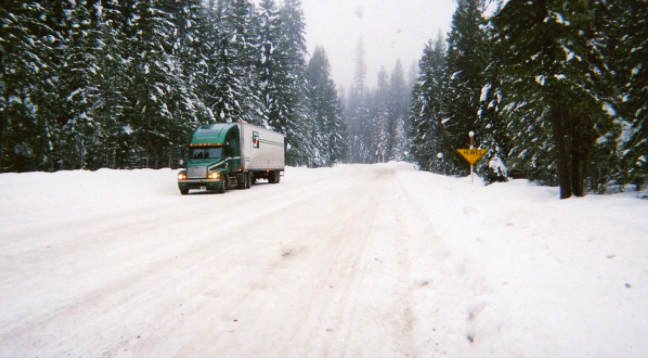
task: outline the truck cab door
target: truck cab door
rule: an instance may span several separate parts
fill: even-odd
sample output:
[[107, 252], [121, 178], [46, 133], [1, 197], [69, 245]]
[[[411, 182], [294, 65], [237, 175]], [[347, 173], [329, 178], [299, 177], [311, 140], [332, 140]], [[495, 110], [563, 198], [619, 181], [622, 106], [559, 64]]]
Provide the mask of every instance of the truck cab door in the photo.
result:
[[228, 157], [230, 157], [229, 164], [229, 171], [233, 172], [242, 167], [241, 164], [241, 156], [240, 152], [241, 152], [239, 140], [239, 135], [238, 131], [231, 131], [227, 137], [226, 147], [228, 152]]
[[238, 138], [234, 138], [230, 140], [231, 148], [231, 152], [233, 160], [233, 169], [241, 168], [241, 158], [239, 140]]

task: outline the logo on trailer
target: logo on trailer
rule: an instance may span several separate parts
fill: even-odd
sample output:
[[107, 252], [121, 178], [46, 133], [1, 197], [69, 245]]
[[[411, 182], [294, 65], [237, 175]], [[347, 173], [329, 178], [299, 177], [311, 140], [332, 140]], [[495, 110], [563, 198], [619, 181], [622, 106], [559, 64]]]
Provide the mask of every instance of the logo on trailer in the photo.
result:
[[259, 148], [259, 133], [257, 131], [253, 131], [253, 135], [252, 140], [253, 144], [253, 148]]

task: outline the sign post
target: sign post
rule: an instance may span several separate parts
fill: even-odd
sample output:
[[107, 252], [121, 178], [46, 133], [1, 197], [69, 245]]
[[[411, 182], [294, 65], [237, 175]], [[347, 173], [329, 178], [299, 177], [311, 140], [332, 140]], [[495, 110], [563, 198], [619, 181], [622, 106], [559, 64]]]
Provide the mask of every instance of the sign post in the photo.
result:
[[[470, 142], [470, 149], [474, 149], [474, 137], [475, 133], [472, 131], [469, 132]], [[473, 164], [474, 163], [470, 162], [470, 171], [471, 181], [473, 185], [473, 178], [474, 180], [473, 171]]]
[[457, 152], [461, 154], [466, 160], [470, 165], [470, 173], [473, 184], [473, 164], [477, 162], [488, 150], [486, 149], [474, 149], [474, 132], [470, 130], [469, 134], [470, 140], [470, 149], [457, 149]]

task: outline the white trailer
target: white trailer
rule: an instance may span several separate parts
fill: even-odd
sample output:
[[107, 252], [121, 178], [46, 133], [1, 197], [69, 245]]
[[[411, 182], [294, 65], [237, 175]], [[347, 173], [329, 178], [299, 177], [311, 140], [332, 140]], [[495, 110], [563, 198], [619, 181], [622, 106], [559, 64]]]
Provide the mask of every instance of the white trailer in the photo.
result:
[[254, 183], [256, 179], [263, 178], [269, 179], [270, 182], [279, 182], [280, 178], [280, 173], [284, 171], [285, 164], [284, 135], [261, 127], [243, 122], [239, 123], [241, 140], [241, 151], [243, 162], [243, 171], [252, 173], [252, 182]]

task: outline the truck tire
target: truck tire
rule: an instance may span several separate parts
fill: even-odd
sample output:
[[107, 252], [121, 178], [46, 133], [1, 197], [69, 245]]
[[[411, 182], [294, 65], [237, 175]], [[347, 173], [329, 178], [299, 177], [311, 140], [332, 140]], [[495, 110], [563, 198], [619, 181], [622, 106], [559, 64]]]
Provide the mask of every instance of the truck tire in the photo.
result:
[[187, 195], [189, 192], [189, 190], [187, 189], [181, 189], [180, 192], [182, 195]]
[[269, 183], [271, 183], [276, 184], [280, 182], [280, 171], [273, 171], [269, 173]]
[[245, 174], [245, 180], [246, 184], [245, 188], [248, 189], [250, 189], [252, 181], [252, 174], [249, 172]]
[[222, 185], [219, 191], [217, 192], [222, 194], [226, 192], [229, 186], [228, 181], [228, 177], [229, 176], [225, 175], [222, 181]]
[[241, 174], [243, 175], [237, 177], [237, 184], [238, 189], [246, 189], [247, 177], [247, 175], [245, 174]]

